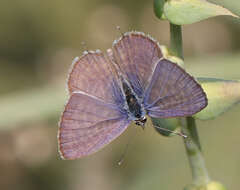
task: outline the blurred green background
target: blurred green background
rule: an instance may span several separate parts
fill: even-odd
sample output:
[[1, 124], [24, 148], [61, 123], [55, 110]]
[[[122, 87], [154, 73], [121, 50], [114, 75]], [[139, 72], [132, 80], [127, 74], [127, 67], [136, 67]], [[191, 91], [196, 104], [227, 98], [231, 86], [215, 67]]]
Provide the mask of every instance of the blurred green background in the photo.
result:
[[[0, 125], [0, 189], [9, 190], [64, 190], [68, 189], [75, 190], [118, 190], [122, 189], [131, 190], [143, 190], [147, 189], [156, 190], [173, 190], [181, 189], [187, 184], [191, 182], [191, 175], [182, 140], [180, 137], [167, 138], [159, 135], [149, 124], [144, 131], [138, 127], [132, 126], [120, 137], [101, 151], [88, 157], [74, 161], [61, 161], [57, 151], [57, 124], [67, 98], [65, 83], [69, 67], [73, 58], [80, 55], [84, 48], [80, 43], [84, 41], [88, 49], [100, 49], [105, 51], [120, 34], [116, 29], [117, 24], [121, 27], [121, 31], [138, 30], [150, 34], [162, 44], [169, 45], [169, 24], [158, 20], [153, 14], [152, 1], [134, 0], [115, 1], [111, 0], [79, 0], [59, 1], [2, 0], [0, 4]], [[183, 27], [184, 50], [186, 69], [195, 76], [224, 78], [229, 79], [240, 79], [240, 21], [229, 17], [219, 17], [188, 26]], [[221, 181], [230, 190], [239, 189], [240, 166], [239, 134], [240, 130], [240, 106], [238, 105], [217, 119], [209, 121], [197, 121], [203, 149], [210, 175], [214, 180]], [[236, 14], [240, 15], [240, 1], [232, 0], [215, 0], [231, 10]], [[132, 141], [122, 166], [117, 165], [128, 141], [136, 133], [136, 137]]]

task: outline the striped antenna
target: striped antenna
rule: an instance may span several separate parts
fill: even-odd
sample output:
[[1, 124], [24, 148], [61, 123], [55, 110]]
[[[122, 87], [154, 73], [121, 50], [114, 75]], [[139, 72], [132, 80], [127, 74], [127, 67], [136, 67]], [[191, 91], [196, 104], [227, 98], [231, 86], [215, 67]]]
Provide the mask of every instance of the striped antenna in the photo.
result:
[[159, 129], [163, 131], [169, 132], [182, 137], [185, 138], [187, 138], [187, 135], [186, 135], [181, 132], [172, 131], [168, 129], [160, 127], [154, 125], [154, 127]]

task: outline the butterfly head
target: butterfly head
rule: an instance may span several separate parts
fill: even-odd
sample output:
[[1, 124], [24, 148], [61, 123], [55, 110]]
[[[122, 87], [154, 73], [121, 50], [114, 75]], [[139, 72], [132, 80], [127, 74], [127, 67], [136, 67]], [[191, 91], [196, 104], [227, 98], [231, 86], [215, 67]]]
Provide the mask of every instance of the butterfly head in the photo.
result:
[[139, 119], [135, 120], [135, 124], [142, 127], [144, 130], [145, 124], [147, 120], [146, 116], [144, 116]]

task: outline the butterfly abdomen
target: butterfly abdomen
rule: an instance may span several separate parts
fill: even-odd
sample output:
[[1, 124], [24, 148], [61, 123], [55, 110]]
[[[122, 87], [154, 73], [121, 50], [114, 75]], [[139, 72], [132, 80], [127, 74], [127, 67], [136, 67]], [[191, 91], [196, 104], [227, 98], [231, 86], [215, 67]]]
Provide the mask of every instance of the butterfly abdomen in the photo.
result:
[[129, 110], [129, 111], [133, 116], [137, 118], [141, 118], [142, 116], [142, 111], [141, 106], [138, 101], [138, 100], [134, 94], [132, 90], [127, 83], [123, 82], [123, 88], [125, 95], [127, 103]]

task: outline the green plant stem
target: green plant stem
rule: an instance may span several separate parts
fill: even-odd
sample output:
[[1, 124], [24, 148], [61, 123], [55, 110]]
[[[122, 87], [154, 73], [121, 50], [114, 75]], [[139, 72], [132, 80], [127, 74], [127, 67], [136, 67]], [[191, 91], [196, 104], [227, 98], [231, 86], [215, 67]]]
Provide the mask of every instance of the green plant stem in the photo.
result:
[[[182, 132], [188, 136], [184, 140], [184, 142], [190, 166], [192, 172], [193, 184], [198, 185], [196, 186], [205, 185], [210, 181], [209, 178], [208, 173], [206, 168], [204, 158], [201, 151], [201, 147], [197, 131], [195, 120], [193, 117], [187, 117], [182, 123]], [[181, 26], [175, 25], [170, 23], [170, 31], [171, 49], [171, 53], [174, 55], [179, 57], [183, 59], [182, 32]]]
[[185, 145], [186, 151], [190, 165], [191, 171], [192, 172], [193, 184], [197, 186], [203, 186], [207, 185], [210, 181], [210, 178], [209, 178], [207, 169], [205, 165], [205, 161], [203, 155], [201, 151], [201, 147], [197, 131], [195, 120], [193, 117], [187, 117], [185, 122], [182, 126], [182, 132], [188, 136], [184, 139], [184, 143]]
[[180, 25], [175, 25], [170, 23], [170, 39], [171, 53], [176, 56], [181, 58], [182, 59], [183, 59], [183, 55], [182, 40], [182, 29]]

